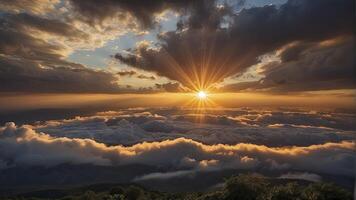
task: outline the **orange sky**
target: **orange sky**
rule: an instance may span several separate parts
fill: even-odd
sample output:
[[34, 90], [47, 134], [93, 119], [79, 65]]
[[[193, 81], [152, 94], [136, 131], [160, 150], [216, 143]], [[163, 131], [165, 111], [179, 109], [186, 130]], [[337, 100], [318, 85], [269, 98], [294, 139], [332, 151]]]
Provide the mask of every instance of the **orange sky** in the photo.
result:
[[[46, 108], [75, 108], [97, 106], [110, 108], [147, 107], [168, 107], [172, 106], [183, 107], [197, 107], [199, 101], [194, 93], [157, 93], [155, 94], [2, 94], [0, 100], [0, 111], [24, 110]], [[208, 94], [208, 99], [201, 103], [208, 107], [222, 107], [226, 108], [247, 107], [281, 107], [285, 106], [292, 107], [309, 107], [314, 109], [321, 108], [326, 108], [330, 109], [339, 108], [350, 108], [355, 107], [356, 102], [352, 91], [342, 91], [340, 92], [330, 92], [324, 93], [322, 92], [306, 93], [290, 95], [276, 95], [256, 93], [224, 93]]]

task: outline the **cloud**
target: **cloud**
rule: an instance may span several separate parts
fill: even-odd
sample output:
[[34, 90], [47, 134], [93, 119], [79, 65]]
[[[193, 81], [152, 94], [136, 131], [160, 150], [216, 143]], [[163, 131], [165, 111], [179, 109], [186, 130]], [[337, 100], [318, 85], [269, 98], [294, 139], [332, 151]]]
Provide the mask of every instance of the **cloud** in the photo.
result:
[[75, 11], [82, 20], [90, 24], [96, 25], [102, 23], [102, 22], [111, 18], [123, 18], [128, 15], [136, 18], [140, 25], [144, 28], [152, 28], [156, 23], [158, 19], [158, 15], [167, 10], [172, 10], [178, 12], [182, 11], [194, 5], [198, 6], [203, 4], [204, 0], [193, 1], [187, 0], [176, 0], [164, 1], [160, 0], [152, 2], [138, 1], [136, 0], [132, 1], [118, 0], [120, 1], [112, 0], [107, 0], [100, 2], [93, 0], [72, 0], [71, 3]]
[[121, 76], [132, 76], [138, 73], [135, 71], [121, 71], [116, 73]]
[[49, 33], [67, 37], [73, 39], [77, 38], [78, 39], [80, 38], [86, 41], [89, 37], [88, 35], [71, 24], [57, 19], [51, 19], [25, 13], [19, 13], [17, 14], [6, 14], [2, 16], [7, 23], [7, 27], [12, 28], [16, 28], [16, 31], [24, 32], [30, 28]]
[[[141, 127], [145, 130], [149, 132], [157, 132], [170, 133], [176, 130], [178, 130], [180, 129], [177, 127], [172, 126], [174, 125], [168, 124], [162, 120], [156, 120], [152, 121], [149, 121], [143, 124]], [[183, 132], [183, 130], [180, 130], [181, 131]]]
[[6, 11], [1, 14], [0, 19], [0, 90], [7, 92], [101, 92], [109, 93], [130, 91], [133, 89], [121, 88], [117, 85], [118, 77], [109, 71], [90, 69], [80, 64], [71, 62], [66, 59], [68, 55], [75, 50], [84, 49], [89, 49], [100, 46], [106, 41], [120, 34], [121, 31], [106, 30], [104, 34], [98, 34], [101, 30], [90, 28], [79, 22], [71, 20], [70, 17], [65, 15], [68, 10], [58, 9], [65, 13], [52, 11], [51, 15], [42, 13], [42, 9], [53, 8], [57, 3], [56, 1], [37, 1], [29, 4], [17, 1], [6, 1], [0, 8]]
[[44, 14], [55, 10], [55, 5], [60, 2], [58, 1], [60, 0], [27, 0], [29, 1], [16, 0], [6, 1], [6, 0], [1, 2], [0, 9], [5, 11], [19, 13], [26, 11], [27, 12], [35, 14]]
[[355, 81], [354, 77], [355, 71], [353, 59], [354, 58], [353, 47], [353, 38], [344, 38], [339, 41], [335, 39], [337, 41], [325, 41], [318, 43], [311, 44], [299, 43], [284, 48], [280, 54], [281, 61], [279, 62], [268, 63], [261, 67], [260, 73], [265, 77], [258, 81], [248, 82], [244, 82], [225, 86], [220, 90], [229, 91], [258, 90], [276, 92], [290, 92], [309, 91], [320, 90], [343, 89], [355, 89]]
[[301, 180], [305, 180], [313, 182], [320, 182], [322, 179], [322, 177], [316, 174], [308, 173], [286, 173], [288, 174], [283, 174], [278, 178], [283, 179], [288, 179]]
[[134, 71], [130, 70], [132, 71], [121, 71], [116, 73], [121, 76], [126, 76], [131, 77], [135, 75], [136, 78], [140, 79], [155, 80], [156, 80], [156, 77], [151, 75], [150, 77], [150, 75], [140, 74], [138, 72]]
[[175, 83], [169, 82], [167, 83], [160, 84], [156, 83], [155, 86], [158, 90], [162, 90], [166, 92], [183, 92], [187, 90], [179, 83]]
[[285, 169], [299, 170], [317, 173], [323, 173], [337, 175], [353, 176], [354, 162], [355, 158], [354, 151], [355, 143], [348, 141], [344, 141], [337, 143], [328, 143], [299, 147], [294, 146], [290, 147], [283, 147], [275, 148], [262, 145], [239, 143], [234, 145], [216, 144], [208, 145], [190, 139], [180, 138], [155, 142], [144, 142], [129, 146], [114, 145], [110, 146], [97, 142], [91, 139], [84, 139], [61, 137], [53, 137], [47, 134], [37, 132], [28, 127], [16, 127], [14, 123], [8, 123], [0, 129], [0, 159], [3, 167], [22, 166], [45, 166], [49, 167], [61, 164], [88, 164], [110, 166], [115, 166], [133, 164], [148, 164], [154, 166], [169, 167], [178, 170], [187, 169], [187, 166], [191, 166], [191, 169], [201, 169], [209, 166], [219, 169], [227, 168], [236, 169], [254, 169], [261, 166], [267, 170], [277, 170], [271, 164], [272, 160], [275, 164], [287, 166]]
[[158, 172], [144, 175], [140, 177], [135, 178], [134, 181], [143, 181], [153, 179], [169, 179], [178, 177], [187, 176], [194, 174], [196, 172], [193, 170], [183, 170], [179, 171], [169, 172], [164, 173]]
[[223, 115], [205, 114], [187, 114], [185, 115], [178, 115], [174, 116], [174, 120], [179, 121], [185, 121], [195, 123], [202, 123], [220, 125], [239, 125], [239, 121], [235, 120]]
[[142, 79], [155, 80], [156, 80], [156, 77], [154, 76], [149, 76], [142, 74], [141, 74], [137, 76], [137, 78]]
[[[0, 52], [5, 55], [12, 56], [17, 56], [22, 58], [40, 61], [46, 64], [51, 63], [60, 64], [69, 63], [61, 59], [68, 51], [62, 46], [58, 46], [48, 43], [42, 39], [36, 38], [28, 33], [27, 26], [34, 25], [44, 30], [52, 31], [52, 28], [47, 29], [44, 27], [38, 26], [36, 21], [26, 20], [29, 24], [18, 24], [19, 18], [16, 17], [19, 15], [12, 15], [8, 16], [6, 15], [0, 17], [0, 23], [1, 28], [0, 31], [0, 36], [2, 39], [0, 43]], [[61, 33], [64, 34], [64, 32]]]
[[[267, 53], [272, 52], [286, 45], [297, 41], [304, 42], [318, 42], [338, 37], [352, 36], [353, 1], [349, 0], [336, 1], [328, 0], [307, 1], [309, 0], [297, 1], [291, 0], [277, 8], [275, 5], [245, 9], [238, 13], [233, 13], [228, 5], [222, 7], [216, 6], [215, 2], [207, 1], [200, 7], [194, 7], [189, 11], [189, 17], [182, 17], [175, 31], [166, 32], [159, 35], [157, 47], [145, 46], [140, 45], [131, 50], [131, 54], [116, 54], [115, 58], [124, 63], [142, 69], [155, 72], [159, 75], [175, 80], [192, 89], [209, 87], [229, 76], [242, 74], [248, 68], [258, 62], [258, 58]], [[286, 53], [283, 59], [287, 59]]]
[[106, 92], [111, 93], [123, 91], [116, 82], [117, 82], [117, 78], [110, 73], [104, 71], [85, 68], [86, 67], [72, 68], [67, 66], [45, 67], [40, 63], [26, 59], [19, 59], [15, 57], [0, 56], [0, 91], [5, 92], [12, 92], [16, 91], [27, 92]]
[[286, 111], [280, 111], [238, 110], [231, 111], [221, 110], [214, 110], [213, 112], [202, 115], [193, 114], [194, 111], [181, 109], [175, 110], [162, 108], [158, 109], [128, 110], [121, 110], [117, 112], [100, 113], [89, 117], [79, 117], [67, 120], [54, 120], [38, 123], [32, 127], [37, 131], [46, 133], [54, 137], [83, 138], [89, 138], [102, 143], [113, 145], [119, 144], [130, 145], [146, 141], [160, 141], [184, 137], [207, 144], [215, 144], [220, 143], [232, 145], [238, 143], [250, 143], [277, 147], [290, 146], [306, 146], [314, 144], [321, 144], [329, 142], [340, 142], [346, 140], [355, 140], [354, 121], [356, 116], [333, 113], [312, 113], [300, 111], [296, 112]]
[[[96, 76], [107, 75], [107, 82], [98, 84], [109, 86], [107, 90], [100, 86], [90, 89], [84, 87], [83, 92], [108, 92], [117, 91], [148, 93], [154, 90], [174, 92], [190, 89], [198, 89], [210, 87], [230, 76], [239, 76], [255, 64], [261, 64], [261, 56], [271, 53], [277, 53], [282, 62], [264, 65], [262, 74], [265, 78], [259, 81], [229, 85], [221, 89], [226, 91], [247, 90], [264, 90], [276, 92], [333, 89], [354, 89], [351, 46], [353, 9], [353, 0], [319, 0], [313, 1], [303, 0], [298, 2], [291, 0], [279, 7], [271, 5], [246, 9], [240, 9], [244, 1], [233, 1], [234, 5], [227, 2], [199, 0], [195, 1], [183, 0], [144, 2], [140, 1], [108, 0], [98, 2], [93, 0], [66, 1], [48, 0], [22, 2], [16, 0], [12, 1], [4, 1], [0, 6], [2, 13], [0, 17], [0, 58], [3, 64], [12, 60], [40, 67], [34, 71], [40, 71], [44, 68], [54, 71], [59, 70], [53, 68], [70, 69], [65, 73], [73, 75], [81, 73], [71, 73], [72, 68], [81, 68], [86, 66], [68, 61], [68, 57], [74, 50], [93, 50], [128, 32], [146, 32], [150, 29], [158, 33], [156, 44], [139, 43], [136, 47], [114, 57], [121, 62], [143, 70], [154, 72], [155, 76], [144, 74], [136, 74], [134, 78], [156, 80], [156, 75], [168, 77], [172, 82], [141, 90], [113, 88], [113, 82], [118, 81], [114, 73], [86, 69]], [[42, 92], [51, 90], [51, 81], [46, 85], [48, 77], [37, 77], [30, 86], [35, 89], [12, 86], [2, 90], [19, 92], [26, 91]], [[165, 32], [161, 28], [164, 12], [172, 12], [178, 19], [176, 30]], [[30, 76], [23, 76], [24, 67], [16, 71], [12, 71], [14, 79], [20, 80], [24, 77], [24, 84], [30, 80]], [[331, 40], [340, 40], [345, 42], [338, 45], [324, 45]], [[71, 92], [63, 88], [59, 89], [55, 87], [52, 91]], [[1, 71], [9, 70], [7, 66], [0, 66]], [[85, 86], [88, 83], [78, 76]], [[58, 76], [66, 80], [71, 78], [63, 78], [63, 73]], [[40, 78], [42, 83], [36, 85]], [[118, 75], [125, 76], [120, 71]], [[180, 82], [180, 87], [174, 81]], [[323, 59], [326, 55], [330, 59]], [[2, 85], [11, 85], [6, 82]]]
[[275, 125], [290, 126], [305, 128], [335, 129], [350, 131], [355, 128], [352, 122], [354, 120], [354, 116], [350, 116], [340, 115], [336, 113], [315, 113], [293, 112], [288, 112], [274, 111], [276, 112], [264, 113], [259, 113], [239, 116], [237, 119], [250, 124], [255, 124], [267, 126]]
[[[70, 24], [59, 20], [46, 18], [25, 13], [5, 13], [0, 16], [0, 54], [0, 83], [1, 81], [0, 91], [7, 92], [105, 92], [117, 92], [122, 91], [117, 84], [117, 78], [111, 73], [100, 70], [89, 69], [82, 65], [67, 61], [63, 58], [71, 51], [66, 46], [59, 43], [61, 37], [64, 42], [79, 42], [89, 39], [89, 35]], [[56, 38], [54, 41], [50, 39]]]

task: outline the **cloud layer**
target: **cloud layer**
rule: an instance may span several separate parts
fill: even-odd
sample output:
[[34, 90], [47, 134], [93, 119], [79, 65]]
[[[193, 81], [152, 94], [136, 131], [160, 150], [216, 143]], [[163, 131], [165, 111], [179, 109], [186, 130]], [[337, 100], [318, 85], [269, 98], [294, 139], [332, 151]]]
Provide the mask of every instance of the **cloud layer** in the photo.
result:
[[114, 145], [119, 144], [130, 145], [146, 141], [159, 141], [184, 137], [208, 144], [212, 144], [221, 143], [226, 144], [247, 143], [260, 144], [270, 146], [289, 146], [293, 145], [302, 146], [308, 146], [314, 144], [322, 144], [328, 142], [340, 142], [344, 140], [355, 140], [354, 123], [355, 115], [328, 112], [280, 111], [267, 111], [243, 109], [227, 110], [215, 110], [202, 114], [197, 114], [192, 110], [187, 110], [181, 109], [177, 110], [163, 109], [154, 109], [124, 110], [99, 113], [96, 115], [88, 117], [82, 117], [66, 120], [55, 120], [39, 123], [31, 128], [43, 132], [55, 137], [84, 138], [91, 138], [99, 142]]
[[147, 164], [155, 166], [174, 166], [175, 169], [194, 168], [215, 168], [254, 169], [258, 167], [262, 167], [270, 170], [279, 169], [288, 169], [309, 171], [337, 175], [353, 176], [354, 161], [355, 157], [354, 152], [355, 144], [352, 142], [328, 143], [303, 147], [294, 147], [272, 148], [262, 145], [246, 144], [242, 143], [234, 145], [225, 145], [221, 144], [211, 145], [206, 145], [189, 139], [181, 138], [150, 143], [146, 142], [127, 147], [121, 146], [107, 146], [90, 139], [71, 139], [63, 137], [56, 138], [43, 133], [38, 133], [29, 128], [22, 127], [18, 128], [12, 123], [7, 123], [6, 126], [1, 128], [0, 138], [0, 157], [3, 169], [13, 166], [54, 166], [63, 163], [77, 164], [90, 163], [96, 165], [116, 165], [139, 164]]
[[[150, 185], [150, 183], [165, 184], [169, 181], [189, 181], [200, 182], [200, 176], [214, 175], [207, 186], [216, 184], [224, 177], [241, 172], [256, 172], [275, 177], [293, 179], [297, 178], [312, 181], [331, 181], [349, 186], [354, 180], [355, 147], [354, 114], [348, 113], [337, 113], [329, 111], [307, 111], [296, 109], [257, 110], [245, 108], [235, 109], [208, 110], [197, 115], [196, 110], [171, 108], [137, 108], [102, 112], [90, 116], [59, 120], [39, 121], [30, 125], [17, 126], [11, 122], [5, 124], [0, 130], [0, 184], [7, 184], [8, 179], [15, 188], [19, 185], [29, 185], [84, 184], [97, 182], [136, 182]], [[95, 173], [96, 177], [86, 176]], [[25, 177], [20, 179], [18, 174]]]

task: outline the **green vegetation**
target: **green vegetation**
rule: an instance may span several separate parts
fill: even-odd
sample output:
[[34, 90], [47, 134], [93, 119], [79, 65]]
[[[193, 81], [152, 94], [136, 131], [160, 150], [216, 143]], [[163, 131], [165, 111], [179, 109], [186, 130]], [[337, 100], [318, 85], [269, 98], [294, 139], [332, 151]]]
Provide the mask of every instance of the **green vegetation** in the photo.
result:
[[[172, 200], [176, 199], [187, 200], [352, 200], [352, 196], [351, 192], [330, 183], [315, 183], [303, 184], [296, 182], [277, 181], [276, 179], [267, 178], [260, 175], [252, 174], [242, 174], [226, 180], [223, 188], [207, 192], [185, 193], [168, 193], [152, 191], [147, 190], [139, 186], [134, 185], [122, 186], [112, 186], [106, 190], [102, 191], [89, 190], [83, 191], [82, 189], [72, 190], [66, 194], [62, 192], [63, 196], [58, 198], [53, 198], [53, 191], [50, 192], [36, 193], [36, 195], [26, 194], [11, 198], [2, 198], [9, 200], [20, 200], [24, 199], [41, 200], [47, 199], [70, 200], [149, 200], [153, 199], [158, 200]], [[43, 197], [47, 195], [52, 195], [52, 197]]]

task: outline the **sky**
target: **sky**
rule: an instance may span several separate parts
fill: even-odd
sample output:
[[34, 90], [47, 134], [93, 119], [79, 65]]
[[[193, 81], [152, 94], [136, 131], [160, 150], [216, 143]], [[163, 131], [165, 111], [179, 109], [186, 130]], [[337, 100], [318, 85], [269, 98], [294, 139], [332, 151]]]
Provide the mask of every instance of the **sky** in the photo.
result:
[[[303, 177], [315, 181], [328, 180], [352, 189], [354, 181], [356, 100], [354, 33], [355, 21], [354, 0], [157, 0], [153, 1], [133, 0], [0, 0], [0, 186], [7, 184], [11, 187], [58, 184], [84, 184], [96, 182], [132, 182], [149, 185], [152, 180], [163, 182], [178, 178], [189, 182], [198, 174], [249, 171], [263, 173], [277, 177]], [[78, 179], [75, 183], [70, 178], [57, 182], [58, 169], [69, 169], [66, 175], [73, 177], [78, 169], [90, 175], [94, 167], [99, 175], [87, 180]], [[125, 177], [118, 178], [115, 172], [128, 166], [134, 166]], [[16, 174], [24, 174], [29, 182], [21, 180]], [[42, 169], [47, 169], [48, 177], [43, 177]], [[215, 180], [210, 180], [210, 186], [220, 183]]]
[[211, 1], [158, 1], [154, 3], [107, 1], [101, 3], [94, 1], [73, 1], [43, 0], [41, 1], [3, 1], [1, 7], [1, 78], [0, 92], [53, 93], [144, 93], [167, 92], [190, 92], [198, 90], [213, 90], [217, 92], [231, 92], [300, 93], [314, 91], [342, 90], [349, 95], [354, 93], [353, 43], [352, 27], [353, 23], [352, 0], [343, 0], [339, 2], [327, 1], [255, 1], [251, 0]]

